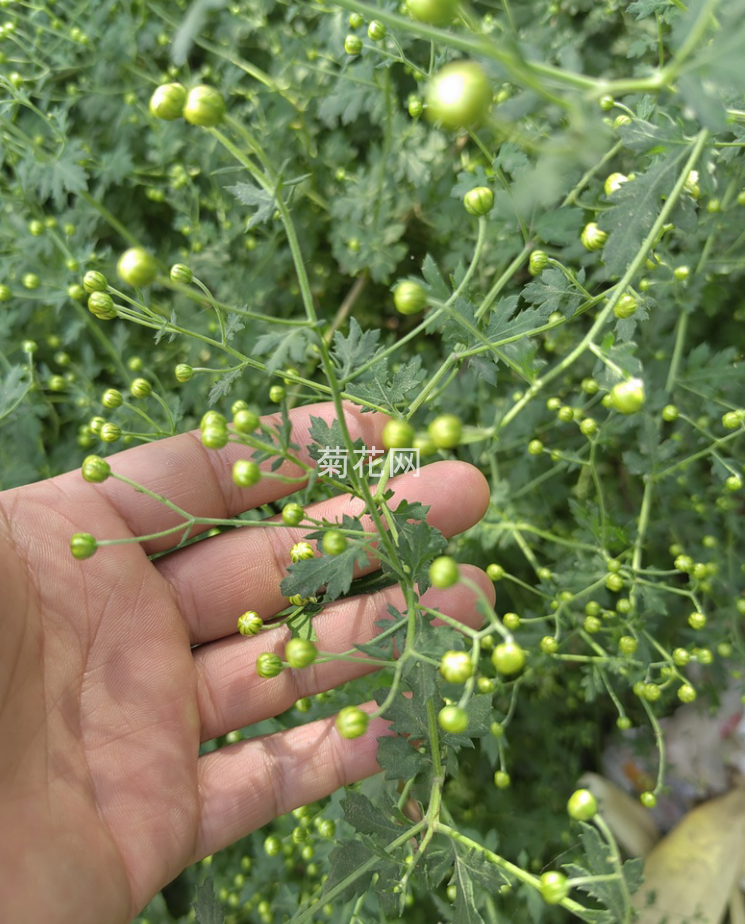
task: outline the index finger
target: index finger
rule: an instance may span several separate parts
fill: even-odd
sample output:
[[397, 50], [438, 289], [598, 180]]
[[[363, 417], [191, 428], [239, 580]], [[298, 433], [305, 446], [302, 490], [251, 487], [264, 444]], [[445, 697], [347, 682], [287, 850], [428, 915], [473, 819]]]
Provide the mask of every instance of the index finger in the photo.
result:
[[[298, 491], [301, 483], [287, 483], [264, 478], [250, 489], [238, 488], [232, 480], [232, 464], [240, 458], [250, 458], [253, 451], [250, 447], [230, 441], [221, 451], [203, 447], [198, 431], [194, 431], [121, 452], [107, 458], [114, 472], [146, 486], [151, 491], [166, 498], [193, 516], [225, 519]], [[178, 513], [151, 497], [144, 495], [113, 479], [101, 484], [84, 487], [99, 491], [117, 512], [134, 535], [149, 535], [177, 525], [184, 520]], [[310, 454], [311, 440], [310, 436], [311, 418], [318, 417], [330, 424], [338, 418], [333, 404], [326, 402], [297, 408], [290, 413], [292, 428], [291, 441], [299, 446], [295, 456], [307, 464], [314, 464]], [[380, 446], [382, 429], [388, 418], [382, 414], [362, 413], [357, 406], [345, 402], [344, 410], [346, 423], [352, 440], [361, 439], [366, 447]], [[173, 534], [147, 544], [148, 553], [171, 548], [175, 543]], [[284, 462], [278, 470], [280, 474], [295, 478], [304, 476], [303, 468], [291, 462]], [[280, 414], [261, 418], [264, 424], [280, 423]], [[193, 535], [210, 528], [210, 523], [193, 527]], [[70, 473], [67, 477], [80, 477], [79, 473]], [[270, 461], [261, 466], [269, 471]]]

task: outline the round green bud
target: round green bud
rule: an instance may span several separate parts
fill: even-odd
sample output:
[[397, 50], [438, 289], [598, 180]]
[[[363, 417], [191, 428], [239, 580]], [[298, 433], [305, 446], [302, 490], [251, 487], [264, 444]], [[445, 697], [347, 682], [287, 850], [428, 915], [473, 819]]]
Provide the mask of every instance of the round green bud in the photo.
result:
[[485, 216], [492, 210], [494, 203], [494, 193], [489, 187], [481, 186], [473, 189], [466, 193], [463, 199], [464, 209], [470, 214], [479, 217]]
[[204, 430], [209, 427], [213, 427], [225, 430], [227, 429], [227, 422], [225, 416], [219, 412], [211, 409], [204, 413], [200, 422], [200, 429]]
[[440, 710], [438, 717], [438, 722], [441, 728], [447, 733], [458, 734], [465, 732], [468, 726], [468, 719], [466, 711], [460, 707], [453, 705], [447, 705]]
[[604, 191], [606, 196], [610, 196], [621, 187], [624, 183], [628, 181], [628, 177], [621, 173], [616, 172], [609, 175], [604, 182]]
[[303, 541], [294, 544], [290, 550], [290, 558], [293, 563], [297, 563], [304, 560], [311, 560], [314, 556], [314, 551], [310, 543]]
[[70, 550], [74, 558], [81, 560], [89, 558], [97, 551], [97, 542], [94, 536], [88, 533], [76, 533], [71, 536], [70, 543]]
[[581, 234], [581, 241], [584, 247], [590, 251], [597, 251], [602, 249], [608, 237], [607, 233], [601, 230], [595, 222], [591, 222], [585, 226]]
[[387, 33], [386, 26], [378, 20], [372, 20], [369, 24], [367, 34], [371, 41], [382, 41], [385, 37]]
[[239, 487], [243, 488], [250, 487], [258, 483], [261, 477], [261, 471], [259, 466], [255, 461], [243, 459], [239, 459], [234, 462], [232, 469], [232, 481]]
[[439, 122], [445, 129], [456, 130], [478, 124], [486, 117], [492, 101], [492, 86], [482, 66], [474, 61], [460, 60], [447, 64], [433, 76], [427, 88], [427, 105], [426, 116], [430, 121]]
[[347, 706], [340, 710], [335, 721], [336, 728], [341, 736], [346, 739], [354, 739], [362, 736], [365, 732], [369, 722], [369, 715], [356, 706]]
[[251, 434], [259, 427], [259, 416], [249, 409], [243, 409], [234, 414], [233, 425], [236, 432], [243, 434]]
[[117, 273], [122, 281], [132, 286], [143, 287], [150, 285], [156, 277], [158, 269], [157, 263], [153, 256], [141, 247], [134, 247], [128, 249], [121, 255], [117, 264]]
[[528, 269], [531, 276], [538, 276], [545, 270], [549, 263], [549, 258], [548, 254], [541, 250], [535, 250], [530, 255]]
[[240, 634], [244, 636], [254, 636], [258, 634], [264, 626], [263, 621], [255, 611], [248, 611], [242, 614], [237, 621], [237, 627]]
[[611, 390], [610, 395], [612, 407], [620, 413], [627, 415], [635, 413], [641, 410], [645, 402], [645, 390], [643, 381], [637, 378], [633, 378], [629, 380], [617, 383]]
[[460, 576], [458, 566], [454, 559], [449, 556], [441, 556], [434, 559], [429, 568], [429, 575], [430, 581], [434, 587], [442, 589], [449, 588], [458, 582]]
[[105, 422], [101, 428], [100, 433], [100, 437], [102, 441], [111, 443], [112, 442], [116, 442], [121, 436], [121, 428], [115, 424], [110, 422]]
[[102, 483], [110, 476], [111, 470], [108, 462], [104, 459], [95, 455], [89, 455], [84, 459], [81, 469], [82, 476], [85, 481], [92, 483]]
[[394, 306], [399, 313], [406, 315], [411, 315], [416, 314], [423, 310], [426, 305], [427, 300], [425, 292], [421, 285], [411, 281], [405, 280], [398, 283], [394, 290]]
[[183, 110], [183, 117], [191, 124], [204, 127], [213, 127], [217, 125], [224, 119], [226, 112], [226, 106], [222, 95], [212, 86], [201, 85], [189, 90]]
[[228, 439], [228, 434], [226, 429], [212, 426], [208, 426], [202, 430], [202, 443], [206, 448], [215, 449], [220, 449], [227, 445]]
[[263, 652], [257, 657], [256, 664], [256, 672], [260, 677], [267, 678], [271, 678], [279, 675], [282, 671], [284, 666], [282, 660], [278, 655], [268, 652]]
[[95, 291], [89, 295], [88, 302], [88, 309], [93, 315], [101, 320], [110, 320], [117, 316], [116, 309], [112, 298], [107, 292]]
[[619, 300], [614, 307], [613, 312], [616, 318], [623, 319], [631, 317], [636, 311], [638, 307], [638, 303], [634, 297], [628, 294], [624, 294]]
[[596, 797], [587, 789], [578, 789], [570, 797], [567, 804], [567, 811], [571, 818], [580, 821], [587, 821], [594, 817], [598, 810], [598, 805]]
[[300, 524], [304, 518], [305, 514], [303, 507], [296, 503], [289, 503], [282, 509], [282, 519], [285, 524], [289, 526], [296, 526]]
[[174, 282], [185, 284], [190, 284], [193, 280], [193, 272], [186, 264], [175, 264], [171, 266], [169, 273], [170, 279]]
[[144, 378], [137, 378], [130, 384], [130, 393], [136, 398], [145, 398], [151, 395], [153, 390], [152, 384]]
[[186, 89], [178, 82], [158, 86], [150, 98], [149, 109], [153, 116], [161, 120], [172, 121], [182, 116], [183, 111], [187, 96]]

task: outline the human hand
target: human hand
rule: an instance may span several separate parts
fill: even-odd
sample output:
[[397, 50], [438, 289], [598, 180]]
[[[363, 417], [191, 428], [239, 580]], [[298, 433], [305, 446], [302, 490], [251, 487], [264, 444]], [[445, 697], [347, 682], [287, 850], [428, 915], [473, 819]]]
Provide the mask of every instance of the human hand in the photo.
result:
[[[6, 921], [91, 924], [126, 922], [185, 866], [220, 849], [279, 815], [377, 771], [376, 737], [386, 733], [386, 722], [376, 718], [358, 740], [344, 740], [328, 719], [225, 747], [199, 757], [200, 743], [283, 712], [300, 697], [327, 690], [367, 670], [339, 660], [261, 680], [253, 667], [260, 651], [282, 652], [290, 631], [280, 626], [249, 640], [235, 633], [237, 616], [250, 607], [267, 620], [287, 605], [279, 590], [290, 544], [303, 536], [303, 529], [260, 527], [231, 531], [151, 561], [147, 554], [170, 547], [167, 541], [102, 548], [91, 561], [77, 562], [69, 553], [70, 535], [90, 530], [103, 539], [147, 535], [176, 524], [176, 517], [158, 502], [112, 480], [91, 486], [76, 472], [0, 494], [0, 904]], [[230, 465], [246, 451], [232, 443], [219, 453], [205, 450], [196, 434], [187, 434], [128, 450], [109, 459], [114, 470], [165, 496], [197, 516], [229, 517], [292, 492], [297, 486], [264, 479], [248, 490], [234, 486]], [[431, 505], [428, 521], [450, 536], [478, 522], [488, 503], [488, 486], [478, 470], [461, 462], [438, 462], [421, 469], [420, 477], [402, 476], [389, 481], [396, 494]], [[372, 637], [390, 602], [402, 606], [402, 592], [394, 587], [373, 595], [335, 601], [314, 622], [322, 651], [344, 651]], [[472, 590], [460, 585], [426, 594], [427, 605], [446, 609], [470, 625], [481, 624]], [[346, 419], [353, 439], [380, 446], [383, 418], [349, 409]], [[294, 443], [307, 446], [310, 415], [334, 419], [333, 405], [315, 405], [292, 413]], [[337, 497], [308, 508], [314, 516], [335, 520], [360, 509], [356, 499]], [[476, 568], [463, 569], [492, 598], [492, 583]]]

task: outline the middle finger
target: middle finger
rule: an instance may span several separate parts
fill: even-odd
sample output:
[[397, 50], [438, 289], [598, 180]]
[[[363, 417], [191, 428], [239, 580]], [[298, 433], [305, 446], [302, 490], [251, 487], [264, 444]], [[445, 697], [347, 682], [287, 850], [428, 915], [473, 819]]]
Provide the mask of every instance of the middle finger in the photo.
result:
[[[234, 634], [238, 615], [245, 610], [253, 610], [266, 620], [288, 605], [280, 590], [280, 584], [290, 562], [290, 546], [313, 528], [293, 528], [263, 525], [236, 529], [167, 556], [157, 562], [157, 567], [172, 586], [182, 615], [187, 624], [192, 644], [199, 644]], [[431, 507], [426, 521], [448, 536], [464, 531], [482, 518], [489, 501], [488, 486], [483, 476], [475, 467], [463, 462], [450, 461], [434, 463], [422, 468], [419, 477], [404, 474], [388, 482], [396, 495]], [[312, 517], [333, 522], [341, 520], [342, 514], [359, 515], [363, 502], [344, 495], [313, 505], [308, 511]], [[376, 565], [372, 564], [361, 573], [375, 569]], [[370, 524], [363, 519], [364, 528], [371, 529]], [[391, 506], [398, 504], [395, 496]]]
[[[365, 663], [366, 656], [360, 652], [357, 661], [332, 661], [317, 663], [302, 669], [286, 669], [272, 679], [257, 677], [255, 667], [258, 654], [269, 651], [283, 657], [285, 645], [290, 638], [290, 630], [284, 626], [264, 630], [256, 637], [248, 639], [238, 635], [199, 647], [195, 653], [198, 705], [200, 714], [202, 740], [207, 740], [276, 715], [290, 708], [299, 699], [326, 690], [378, 669]], [[350, 651], [357, 644], [367, 643], [381, 630], [375, 623], [389, 617], [389, 603], [405, 612], [403, 593], [399, 587], [392, 587], [378, 593], [341, 600], [330, 605], [314, 618], [314, 628], [317, 633], [319, 653], [339, 653]], [[422, 597], [422, 604], [453, 616], [465, 625], [478, 628], [485, 617], [476, 609], [476, 596], [470, 588], [458, 584], [446, 590], [431, 589]], [[490, 602], [495, 598], [493, 584], [481, 570], [471, 566], [460, 566], [463, 575], [478, 584]]]

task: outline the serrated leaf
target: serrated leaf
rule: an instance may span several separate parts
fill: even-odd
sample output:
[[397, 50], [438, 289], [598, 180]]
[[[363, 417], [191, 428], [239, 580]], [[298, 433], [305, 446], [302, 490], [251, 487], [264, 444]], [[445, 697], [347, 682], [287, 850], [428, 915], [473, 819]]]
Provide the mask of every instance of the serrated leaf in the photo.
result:
[[715, 353], [707, 343], [701, 343], [690, 352], [684, 367], [678, 376], [678, 381], [692, 388], [695, 392], [713, 400], [720, 395], [725, 387], [730, 386], [741, 388], [745, 377], [745, 364], [737, 362], [738, 350], [733, 346]]
[[243, 372], [243, 368], [238, 368], [220, 377], [213, 385], [209, 393], [208, 400], [210, 404], [215, 404], [232, 390], [233, 385], [241, 376]]
[[485, 336], [490, 343], [500, 346], [500, 341], [528, 334], [544, 324], [551, 312], [548, 308], [527, 308], [518, 313], [519, 296], [509, 296], [501, 298], [490, 314]]
[[226, 191], [231, 193], [242, 204], [256, 210], [249, 220], [246, 227], [248, 230], [255, 226], [272, 218], [275, 208], [276, 195], [248, 182], [243, 182], [229, 187], [225, 187]]
[[[627, 149], [642, 153], [659, 147], [666, 148], [672, 145], [680, 145], [686, 143], [681, 131], [666, 121], [663, 128], [641, 118], [637, 118], [627, 124], [619, 127], [618, 132], [621, 140]], [[615, 201], [618, 191], [610, 196], [611, 202]]]
[[420, 771], [428, 764], [428, 758], [420, 753], [412, 744], [402, 737], [389, 736], [378, 739], [377, 761], [382, 769], [387, 780], [409, 780], [415, 778]]
[[399, 530], [398, 543], [399, 553], [404, 564], [408, 566], [413, 577], [413, 581], [419, 586], [420, 593], [424, 593], [429, 586], [428, 567], [432, 559], [443, 551], [447, 544], [446, 540], [440, 531], [434, 527], [424, 522], [405, 522]]
[[340, 76], [334, 88], [323, 97], [318, 108], [319, 118], [329, 127], [334, 127], [339, 121], [344, 125], [348, 125], [364, 113], [366, 119], [373, 123], [379, 122], [383, 112], [383, 105], [379, 88], [374, 79], [373, 66], [370, 61], [363, 61], [347, 67]]
[[352, 790], [347, 790], [345, 798], [342, 803], [346, 820], [358, 833], [379, 836], [389, 841], [395, 839], [402, 833], [400, 826], [392, 821], [363, 794]]
[[64, 208], [67, 202], [67, 197], [70, 193], [77, 194], [87, 189], [88, 174], [80, 163], [89, 157], [81, 142], [76, 139], [69, 139], [53, 159], [44, 163], [35, 163], [29, 172], [29, 178], [36, 186], [40, 200], [52, 197], [58, 210]]
[[380, 407], [393, 415], [397, 414], [399, 406], [406, 404], [412, 392], [419, 387], [428, 374], [422, 367], [421, 357], [415, 356], [403, 365], [399, 366], [391, 376], [388, 370], [388, 364], [386, 360], [379, 361], [365, 376], [364, 380], [350, 383], [346, 390], [353, 395]]
[[[347, 464], [347, 471], [356, 463], [357, 459], [348, 459], [342, 430], [339, 421], [335, 419], [329, 425], [324, 419], [317, 417], [311, 417], [310, 437], [311, 443], [309, 449], [310, 457], [317, 462], [321, 460], [326, 450], [334, 450], [338, 448], [342, 454]], [[360, 437], [352, 443], [355, 450], [360, 450], [360, 459], [362, 455], [361, 451], [365, 448]]]
[[569, 877], [584, 879], [576, 888], [586, 892], [598, 900], [610, 912], [612, 921], [626, 920], [629, 911], [628, 895], [640, 886], [642, 879], [643, 860], [639, 858], [628, 860], [623, 864], [622, 877], [608, 878], [617, 873], [611, 848], [593, 825], [581, 821], [581, 838], [588, 869], [576, 864], [567, 864], [565, 868]]
[[579, 238], [584, 222], [583, 213], [581, 209], [569, 207], [565, 207], [550, 211], [544, 212], [537, 217], [533, 224], [533, 231], [538, 238], [547, 244], [562, 246], [570, 245]]
[[325, 596], [331, 601], [348, 592], [353, 579], [355, 566], [361, 567], [368, 564], [367, 554], [358, 546], [351, 545], [339, 555], [324, 555], [311, 559], [303, 560], [289, 566], [289, 575], [282, 580], [280, 587], [281, 593], [288, 598], [299, 593], [303, 598], [315, 595], [321, 587], [325, 586]]
[[[341, 840], [329, 857], [329, 874], [324, 883], [322, 895], [327, 895], [329, 891], [349, 877], [357, 873], [359, 869], [373, 857], [373, 852], [367, 845], [360, 840]], [[363, 892], [368, 888], [373, 871], [371, 868], [364, 873], [356, 876], [351, 883], [334, 897], [336, 901], [344, 902]]]
[[667, 0], [634, 0], [627, 8], [627, 12], [631, 14], [635, 14], [637, 20], [641, 20], [653, 15], [665, 13], [670, 9], [670, 5]]
[[241, 316], [237, 313], [231, 311], [228, 315], [225, 325], [225, 338], [228, 343], [235, 337], [235, 335], [245, 328], [245, 322]]
[[478, 885], [489, 894], [495, 894], [502, 885], [507, 884], [508, 880], [497, 865], [489, 861], [482, 851], [472, 848], [454, 840], [455, 860], [455, 867], [451, 883], [457, 886], [455, 924], [482, 924], [483, 919], [476, 908], [474, 884]]
[[355, 318], [350, 319], [349, 332], [346, 338], [339, 330], [334, 335], [331, 353], [339, 378], [342, 382], [364, 362], [368, 361], [375, 355], [382, 332], [378, 329], [363, 331], [361, 327]]
[[[538, 278], [524, 287], [522, 294], [523, 298], [531, 304], [541, 309], [541, 317], [545, 319], [554, 312], [560, 312], [566, 317], [570, 316], [584, 299], [582, 293], [574, 286], [559, 269], [551, 267], [544, 270]], [[584, 280], [584, 272], [580, 271], [577, 276], [580, 285]], [[523, 312], [517, 319], [523, 323], [527, 312]]]
[[439, 300], [447, 300], [450, 294], [450, 290], [442, 277], [435, 261], [431, 255], [427, 254], [422, 265], [422, 275], [429, 289], [429, 293], [435, 298]]
[[29, 390], [33, 382], [26, 369], [19, 365], [13, 365], [0, 382], [0, 421], [11, 413], [13, 409], [19, 405]]
[[430, 505], [424, 505], [416, 501], [413, 503], [403, 498], [395, 509], [391, 508], [391, 514], [395, 522], [399, 528], [408, 522], [424, 522], [430, 509]]
[[[409, 735], [416, 739], [428, 738], [428, 727], [429, 729], [426, 707], [426, 702], [405, 696], [399, 691], [383, 716], [391, 722], [391, 730], [400, 734]], [[377, 690], [374, 695], [379, 706], [381, 705], [388, 695], [389, 690]]]
[[454, 856], [453, 841], [441, 835], [435, 835], [422, 861], [422, 868], [428, 888], [433, 889], [438, 887], [453, 866]]
[[195, 900], [192, 906], [194, 910], [197, 924], [223, 924], [224, 920], [224, 915], [220, 904], [215, 894], [213, 883], [212, 879], [208, 877], [202, 885], [197, 885], [196, 890]]
[[299, 363], [305, 359], [306, 349], [311, 340], [311, 332], [305, 327], [283, 327], [278, 330], [262, 334], [257, 338], [251, 354], [255, 356], [269, 355], [270, 357], [266, 364], [266, 371], [271, 374], [291, 361]]
[[663, 199], [667, 197], [678, 179], [681, 167], [689, 152], [687, 147], [672, 153], [668, 153], [645, 173], [639, 174], [631, 181], [624, 183], [614, 194], [612, 207], [601, 215], [598, 225], [609, 234], [603, 250], [603, 258], [609, 275], [621, 276], [640, 250], [643, 241], [651, 229], [660, 212]]

